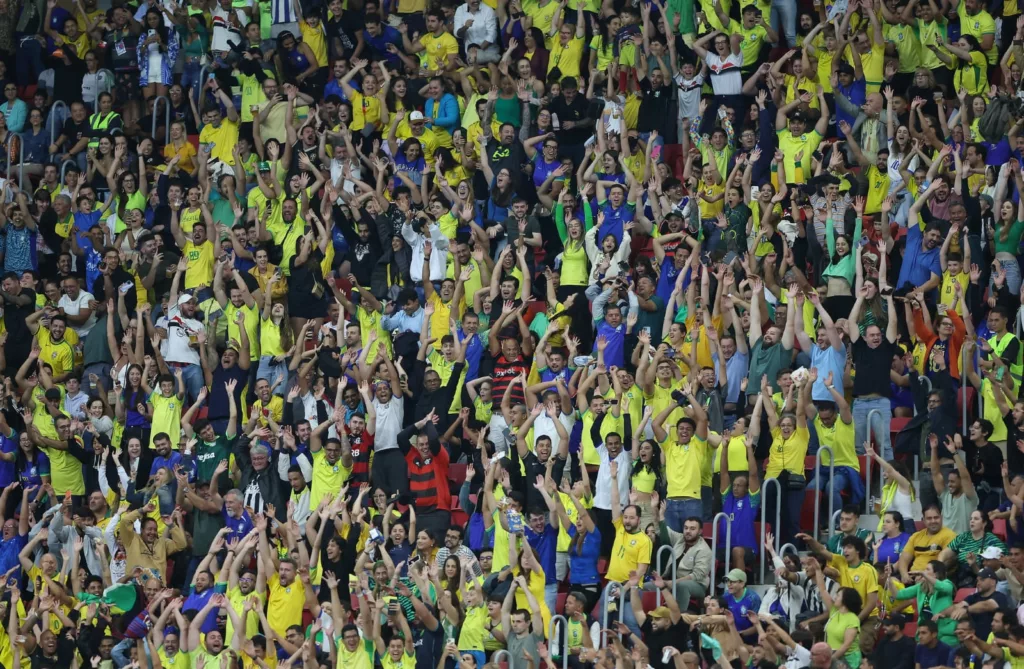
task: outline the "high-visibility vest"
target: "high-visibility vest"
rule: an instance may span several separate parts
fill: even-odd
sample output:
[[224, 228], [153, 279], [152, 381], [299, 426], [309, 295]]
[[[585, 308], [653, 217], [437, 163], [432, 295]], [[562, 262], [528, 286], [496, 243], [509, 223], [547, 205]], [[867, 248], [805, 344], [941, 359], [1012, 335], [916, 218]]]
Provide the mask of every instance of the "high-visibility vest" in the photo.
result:
[[116, 112], [109, 112], [105, 117], [98, 113], [91, 115], [89, 119], [90, 127], [94, 134], [91, 138], [88, 144], [88, 148], [97, 148], [99, 143], [99, 134], [95, 131], [102, 131], [106, 130], [112, 121], [119, 116]]
[[[1009, 366], [1010, 373], [1013, 380], [1013, 384], [1014, 390], [1018, 388], [1024, 373], [1024, 350], [1019, 346], [1016, 358]], [[994, 354], [1001, 357], [1011, 341], [1016, 340], [1016, 336], [1008, 332], [1000, 336], [996, 335], [989, 339], [989, 342], [992, 347]]]

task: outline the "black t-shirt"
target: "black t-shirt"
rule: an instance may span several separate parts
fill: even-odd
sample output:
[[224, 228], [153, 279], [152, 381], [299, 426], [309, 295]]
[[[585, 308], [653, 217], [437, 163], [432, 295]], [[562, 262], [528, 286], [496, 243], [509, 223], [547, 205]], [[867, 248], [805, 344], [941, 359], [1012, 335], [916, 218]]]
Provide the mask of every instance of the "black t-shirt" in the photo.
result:
[[915, 651], [916, 645], [913, 637], [905, 636], [894, 642], [883, 637], [876, 648], [873, 656], [875, 666], [890, 669], [915, 669]]
[[422, 623], [417, 623], [413, 630], [413, 634], [417, 667], [436, 667], [440, 659], [443, 647], [446, 642], [443, 628], [439, 621], [433, 631], [427, 630]]
[[30, 349], [33, 336], [25, 322], [26, 318], [36, 310], [36, 292], [29, 289], [22, 288], [19, 294], [24, 297], [28, 297], [29, 301], [26, 305], [20, 306], [5, 299], [3, 303], [4, 319], [8, 335], [7, 348]]
[[61, 134], [68, 139], [68, 143], [63, 149], [68, 150], [84, 137], [88, 137], [90, 132], [90, 125], [88, 121], [88, 116], [80, 123], [76, 123], [72, 118], [68, 118], [62, 127]]
[[890, 373], [893, 357], [897, 351], [896, 345], [888, 341], [883, 330], [882, 340], [878, 347], [873, 349], [869, 347], [863, 337], [859, 338], [853, 345], [853, 361], [856, 371], [853, 392], [853, 397], [875, 394], [888, 398], [891, 394]]
[[681, 620], [663, 631], [655, 632], [652, 623], [652, 619], [649, 614], [641, 628], [642, 638], [649, 650], [649, 664], [656, 669], [671, 669], [675, 666], [673, 661], [662, 663], [663, 650], [667, 647], [675, 647], [683, 653], [690, 649], [686, 645], [689, 638], [689, 626]]
[[[574, 146], [582, 145], [593, 135], [594, 127], [578, 127], [579, 122], [590, 117], [590, 102], [580, 93], [578, 93], [571, 103], [567, 103], [563, 95], [553, 99], [549, 105], [549, 111], [558, 118], [560, 129], [555, 133], [560, 145]], [[565, 122], [573, 122], [577, 126], [570, 129], [565, 128]]]
[[[1015, 445], [1019, 439], [1024, 438], [1024, 433], [1017, 427], [1011, 409], [1002, 419], [1007, 430], [1006, 443], [1009, 445]], [[1007, 461], [1011, 476], [1016, 473], [1024, 473], [1024, 456], [1017, 447], [1007, 447]]]
[[[125, 294], [125, 303], [128, 313], [134, 312], [137, 304], [137, 294], [134, 281], [134, 277], [130, 274], [122, 267], [119, 267], [112, 272], [111, 278], [115, 291], [123, 284], [130, 282], [131, 286]], [[93, 294], [97, 302], [101, 304], [105, 303], [108, 298], [115, 298], [116, 295], [107, 295], [103, 277], [102, 275], [93, 283]]]
[[[1003, 461], [1003, 455], [999, 448], [990, 443], [986, 443], [982, 447], [974, 449], [973, 457], [969, 461], [969, 468], [972, 473], [980, 475], [980, 479], [988, 483], [991, 488], [1002, 488], [1002, 479], [1001, 468]], [[975, 483], [980, 480], [975, 476]]]
[[[180, 256], [175, 248], [164, 246], [160, 251], [164, 256], [155, 273], [152, 289], [152, 293], [159, 298], [169, 293], [173, 277], [173, 273]], [[140, 278], [144, 280], [148, 275], [152, 265], [152, 261], [141, 261], [136, 269]], [[170, 274], [167, 270], [171, 270]]]
[[[995, 610], [986, 612], [974, 612], [970, 613], [970, 618], [974, 625], [975, 629], [975, 634], [980, 638], [987, 639], [991, 631], [991, 625], [995, 614]], [[994, 590], [990, 595], [983, 595], [976, 592], [968, 596], [965, 601], [969, 606], [981, 602], [992, 600], [998, 605], [998, 610], [1005, 609], [1010, 606], [1009, 600], [1005, 594]]]
[[[524, 180], [521, 168], [523, 164], [527, 163], [526, 154], [522, 144], [515, 138], [510, 145], [503, 145], [499, 140], [493, 138], [487, 145], [488, 157], [492, 170], [496, 176], [501, 169], [508, 169], [514, 184], [518, 186]], [[489, 189], [492, 184], [487, 184]]]

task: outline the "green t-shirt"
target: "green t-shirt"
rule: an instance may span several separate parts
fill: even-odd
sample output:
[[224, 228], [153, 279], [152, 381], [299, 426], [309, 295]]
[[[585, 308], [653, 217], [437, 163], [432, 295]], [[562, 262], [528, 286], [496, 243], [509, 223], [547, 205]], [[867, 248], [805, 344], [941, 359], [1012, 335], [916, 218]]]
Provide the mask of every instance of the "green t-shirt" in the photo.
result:
[[[221, 460], [226, 460], [230, 457], [236, 438], [229, 441], [225, 436], [219, 434], [213, 442], [206, 442], [200, 439], [196, 447], [197, 475], [197, 482], [211, 482], [214, 472]], [[220, 476], [218, 484], [221, 495], [231, 489], [232, 485], [230, 478], [225, 474]]]

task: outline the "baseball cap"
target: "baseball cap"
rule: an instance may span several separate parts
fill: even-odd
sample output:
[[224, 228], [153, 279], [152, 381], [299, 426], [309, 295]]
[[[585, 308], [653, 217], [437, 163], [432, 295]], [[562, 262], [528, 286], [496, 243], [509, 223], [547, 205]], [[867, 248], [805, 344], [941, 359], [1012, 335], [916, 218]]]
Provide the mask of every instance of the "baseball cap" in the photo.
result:
[[195, 296], [187, 293], [183, 293], [177, 300], [177, 305], [183, 305], [195, 299]]
[[670, 618], [671, 614], [670, 610], [664, 606], [659, 606], [653, 610], [648, 613], [648, 617], [657, 618]]
[[891, 626], [893, 625], [903, 627], [907, 622], [907, 617], [900, 613], [892, 613], [888, 615], [881, 621], [883, 626]]
[[408, 118], [410, 122], [420, 121], [424, 121], [425, 117], [423, 113], [418, 111], [413, 111]]
[[271, 172], [271, 163], [268, 161], [259, 161], [257, 165], [258, 171], [263, 172]]
[[726, 575], [726, 580], [730, 582], [739, 582], [746, 583], [747, 579], [746, 573], [742, 570], [738, 569], [731, 569]]
[[986, 579], [999, 580], [994, 570], [988, 568], [984, 568], [978, 572], [977, 580]]
[[987, 560], [995, 560], [999, 559], [1003, 557], [1003, 553], [1002, 549], [997, 546], [991, 546], [983, 550], [981, 554], [981, 558]]
[[801, 110], [797, 110], [792, 113], [789, 118], [792, 121], [801, 121], [806, 122], [808, 119], [807, 115]]

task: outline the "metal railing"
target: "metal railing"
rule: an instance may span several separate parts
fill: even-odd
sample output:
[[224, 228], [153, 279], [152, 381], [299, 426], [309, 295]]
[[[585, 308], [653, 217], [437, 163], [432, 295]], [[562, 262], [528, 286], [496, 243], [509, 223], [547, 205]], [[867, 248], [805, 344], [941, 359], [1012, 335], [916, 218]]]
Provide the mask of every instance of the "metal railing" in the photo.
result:
[[[776, 492], [776, 506], [775, 521], [773, 525], [776, 552], [778, 555], [778, 549], [781, 531], [781, 510], [786, 501], [783, 498], [783, 492], [781, 484], [777, 478], [769, 478], [762, 483], [761, 490], [762, 497], [761, 512], [761, 535], [765, 536], [766, 531], [767, 511], [767, 506], [764, 502], [768, 497], [768, 489], [774, 484]], [[760, 582], [764, 584], [766, 571], [766, 562], [765, 549], [760, 551]]]
[[[918, 378], [919, 382], [927, 385], [926, 393], [926, 397], [931, 393], [933, 386], [931, 381], [929, 377], [923, 375], [919, 375]], [[916, 400], [913, 404], [913, 410], [915, 417], [918, 413], [917, 404]]]
[[831, 537], [833, 533], [837, 531], [838, 524], [837, 521], [841, 515], [843, 509], [838, 509], [833, 512], [830, 518], [829, 533], [829, 537]]
[[[671, 562], [671, 581], [674, 595], [674, 588], [677, 578], [677, 561], [674, 554], [672, 545], [663, 545], [657, 550], [655, 561], [657, 573], [662, 576], [664, 575], [662, 560], [662, 554], [667, 550], [669, 554]], [[656, 606], [661, 606], [661, 598], [662, 600], [661, 588], [656, 591]]]
[[[966, 437], [968, 434], [968, 409], [966, 399], [966, 386], [961, 382], [960, 394], [961, 392], [962, 418], [962, 436]], [[967, 357], [966, 348], [962, 348], [960, 366], [962, 382], [966, 375], [964, 371], [967, 367]], [[980, 395], [981, 388], [978, 388], [978, 394]]]
[[[602, 603], [603, 601], [601, 626], [603, 631], [608, 629], [609, 607], [608, 608], [609, 597], [612, 587], [617, 585], [620, 589], [619, 597], [618, 610], [619, 620], [624, 622], [623, 613], [627, 589], [625, 584], [620, 583], [616, 581], [608, 581], [602, 593]], [[606, 636], [602, 633], [599, 648], [605, 648], [607, 641]]]
[[[49, 113], [53, 119], [56, 111], [59, 107], [63, 107], [64, 111], [64, 118], [66, 119], [69, 115], [69, 111], [65, 102], [58, 100], [52, 106]], [[57, 126], [55, 123], [51, 124], [50, 133], [51, 140], [50, 143], [51, 145], [55, 143]]]
[[500, 667], [500, 659], [503, 654], [506, 658], [505, 660], [509, 669], [513, 669], [512, 657], [508, 650], [503, 649], [499, 649], [493, 653], [491, 660], [494, 665]]
[[154, 99], [153, 106], [153, 115], [151, 127], [151, 136], [155, 142], [157, 123], [159, 116], [158, 108], [162, 100], [164, 104], [165, 114], [165, 145], [170, 143], [171, 106], [171, 103], [168, 96], [158, 96]]
[[[814, 521], [813, 536], [815, 540], [818, 540], [819, 533], [820, 503], [820, 495], [823, 491], [820, 485], [820, 473], [822, 469], [822, 453], [827, 452], [829, 456], [829, 464], [828, 469], [830, 474], [827, 494], [829, 506], [829, 518], [834, 512], [834, 480], [835, 458], [834, 452], [832, 448], [828, 446], [819, 447], [819, 449], [815, 456], [815, 480], [817, 484], [817, 488], [814, 499]], [[837, 414], [836, 419], [839, 419]]]
[[724, 559], [724, 574], [727, 574], [730, 568], [731, 556], [731, 526], [732, 520], [728, 513], [720, 512], [714, 516], [712, 523], [712, 569], [710, 577], [710, 587], [709, 591], [714, 597], [717, 584], [716, 576], [718, 557], [718, 527], [720, 518], [726, 520], [726, 529]]
[[207, 76], [210, 72], [208, 65], [203, 65], [200, 70], [198, 83], [193, 83], [194, 90], [196, 91], [195, 98], [195, 102], [198, 107], [202, 108], [201, 102], [203, 95], [203, 90], [206, 84]]
[[68, 159], [61, 164], [61, 183], [63, 184], [65, 180], [64, 178], [67, 170], [69, 166], [72, 167], [78, 168], [78, 164], [76, 160], [72, 159]]
[[561, 653], [562, 665], [562, 669], [568, 669], [569, 649], [569, 638], [568, 621], [565, 616], [556, 614], [551, 617], [548, 628], [548, 633], [549, 647], [552, 653], [556, 658], [555, 651], [556, 647], [555, 640], [555, 636], [556, 622], [561, 621], [563, 634], [559, 644]]
[[[867, 456], [865, 470], [865, 514], [869, 516], [872, 512], [871, 506], [872, 490], [871, 486], [872, 480], [872, 471], [873, 459]], [[876, 409], [869, 411], [867, 416], [868, 428], [868, 441], [875, 437], [875, 449], [884, 459], [885, 454], [882, 448], [882, 441], [874, 434], [873, 425], [873, 416], [878, 415], [880, 422], [882, 416], [881, 411]]]

